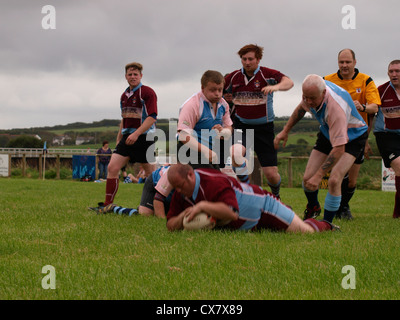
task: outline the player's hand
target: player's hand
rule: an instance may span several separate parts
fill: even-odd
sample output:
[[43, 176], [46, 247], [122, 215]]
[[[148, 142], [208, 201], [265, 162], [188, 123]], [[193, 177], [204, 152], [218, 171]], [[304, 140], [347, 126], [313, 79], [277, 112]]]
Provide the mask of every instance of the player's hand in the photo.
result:
[[304, 182], [304, 184], [305, 188], [311, 191], [316, 191], [319, 187], [319, 185], [321, 181], [322, 180], [315, 176], [313, 176], [308, 180]]
[[280, 142], [283, 141], [283, 142], [282, 146], [285, 147], [288, 139], [288, 134], [283, 131], [280, 132], [280, 133], [275, 136], [274, 143], [274, 147], [277, 151], [279, 148]]
[[353, 101], [355, 105], [357, 110], [360, 111], [364, 110], [363, 109], [363, 108], [362, 104], [357, 100], [355, 100]]
[[138, 138], [136, 134], [135, 133], [135, 132], [131, 134], [127, 137], [126, 141], [126, 145], [132, 145], [136, 142]]
[[273, 85], [269, 86], [266, 86], [261, 89], [261, 90], [265, 95], [269, 95], [267, 94], [272, 93], [276, 91], [279, 91], [279, 89], [278, 85]]
[[212, 129], [217, 131], [218, 132], [222, 131], [223, 127], [219, 124], [217, 124], [213, 126]]
[[193, 206], [186, 209], [185, 210], [183, 216], [186, 217], [188, 222], [192, 220], [197, 214], [201, 212], [199, 204], [201, 203], [199, 201], [199, 203]]

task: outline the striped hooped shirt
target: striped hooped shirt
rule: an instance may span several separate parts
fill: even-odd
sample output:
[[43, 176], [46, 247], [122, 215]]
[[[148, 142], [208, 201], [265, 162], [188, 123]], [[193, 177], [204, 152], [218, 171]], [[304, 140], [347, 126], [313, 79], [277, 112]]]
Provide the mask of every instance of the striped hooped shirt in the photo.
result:
[[349, 93], [345, 90], [331, 82], [325, 80], [326, 86], [326, 91], [324, 99], [320, 107], [316, 110], [313, 108], [308, 108], [303, 104], [304, 108], [313, 114], [320, 123], [320, 130], [328, 140], [330, 140], [332, 147], [343, 145], [361, 136], [367, 131], [368, 127], [367, 125], [358, 112]]

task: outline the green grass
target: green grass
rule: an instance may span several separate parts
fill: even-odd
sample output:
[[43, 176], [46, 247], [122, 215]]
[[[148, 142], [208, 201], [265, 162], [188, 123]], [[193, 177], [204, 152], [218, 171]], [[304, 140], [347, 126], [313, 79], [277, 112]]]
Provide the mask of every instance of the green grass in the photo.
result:
[[[391, 218], [394, 202], [394, 193], [362, 190], [357, 191], [351, 203], [354, 221], [334, 221], [341, 226], [342, 232], [303, 235], [265, 232], [255, 233], [211, 231], [170, 233], [166, 229], [165, 220], [138, 216], [129, 218], [111, 214], [99, 216], [88, 211], [86, 207], [94, 205], [104, 197], [105, 184], [62, 180], [48, 180], [1, 178], [0, 183], [0, 300], [28, 299], [39, 300], [62, 299], [156, 299], [254, 299], [355, 299], [400, 299], [400, 289], [398, 240], [400, 236], [400, 221]], [[133, 207], [138, 205], [143, 185], [120, 184], [115, 203]], [[302, 189], [282, 189], [282, 198], [297, 212], [304, 211], [305, 199]], [[56, 290], [42, 288], [42, 267], [46, 265], [54, 266], [56, 273]], [[356, 289], [344, 290], [341, 285], [343, 277], [342, 268], [351, 264], [356, 270]], [[322, 203], [327, 191], [321, 191], [320, 198]]]

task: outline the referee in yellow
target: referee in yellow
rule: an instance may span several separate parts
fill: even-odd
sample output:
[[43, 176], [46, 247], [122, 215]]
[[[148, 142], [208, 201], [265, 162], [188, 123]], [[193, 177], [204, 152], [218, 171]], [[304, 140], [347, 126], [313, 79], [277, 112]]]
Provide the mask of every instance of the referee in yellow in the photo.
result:
[[[378, 110], [378, 107], [381, 103], [379, 92], [373, 80], [369, 75], [362, 73], [356, 68], [356, 60], [354, 51], [350, 49], [342, 49], [338, 55], [338, 64], [339, 70], [335, 73], [325, 76], [324, 79], [334, 83], [347, 91], [351, 96], [358, 111], [368, 125], [368, 134], [372, 128], [372, 121], [375, 114]], [[342, 185], [342, 198], [340, 207], [337, 213], [337, 218], [342, 218], [350, 220], [353, 219], [350, 209], [349, 202], [354, 194], [356, 187], [357, 179], [361, 165], [364, 161], [364, 155], [368, 160], [371, 149], [367, 140], [364, 151], [355, 161], [349, 172], [343, 180]]]

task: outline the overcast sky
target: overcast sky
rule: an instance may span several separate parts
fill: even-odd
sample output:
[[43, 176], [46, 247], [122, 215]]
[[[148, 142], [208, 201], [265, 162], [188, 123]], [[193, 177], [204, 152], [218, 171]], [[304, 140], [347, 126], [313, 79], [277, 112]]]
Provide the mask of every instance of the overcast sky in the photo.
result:
[[[392, 60], [400, 58], [399, 33], [400, 0], [334, 0], [286, 0], [277, 1], [255, 0], [131, 0], [44, 1], [38, 0], [1, 0], [0, 8], [0, 129], [23, 128], [58, 125], [81, 121], [90, 122], [105, 119], [120, 119], [119, 97], [127, 85], [124, 75], [124, 65], [135, 60], [144, 66], [142, 83], [155, 89], [158, 97], [159, 118], [178, 117], [179, 108], [185, 100], [200, 89], [200, 77], [208, 69], [217, 70], [224, 74], [240, 68], [241, 64], [237, 52], [244, 44], [255, 43], [265, 48], [261, 65], [279, 70], [294, 80], [295, 86], [290, 91], [275, 93], [275, 114], [279, 116], [290, 115], [301, 97], [301, 82], [307, 74], [314, 73], [323, 76], [337, 71], [337, 52], [344, 48], [351, 48], [355, 51], [359, 70], [370, 75], [378, 86], [387, 81], [387, 65]], [[55, 29], [45, 29], [52, 21], [48, 11], [41, 12], [44, 5], [52, 5], [55, 10]], [[341, 12], [346, 4], [355, 8], [355, 21], [350, 11]], [[356, 28], [346, 30], [343, 25]]]

